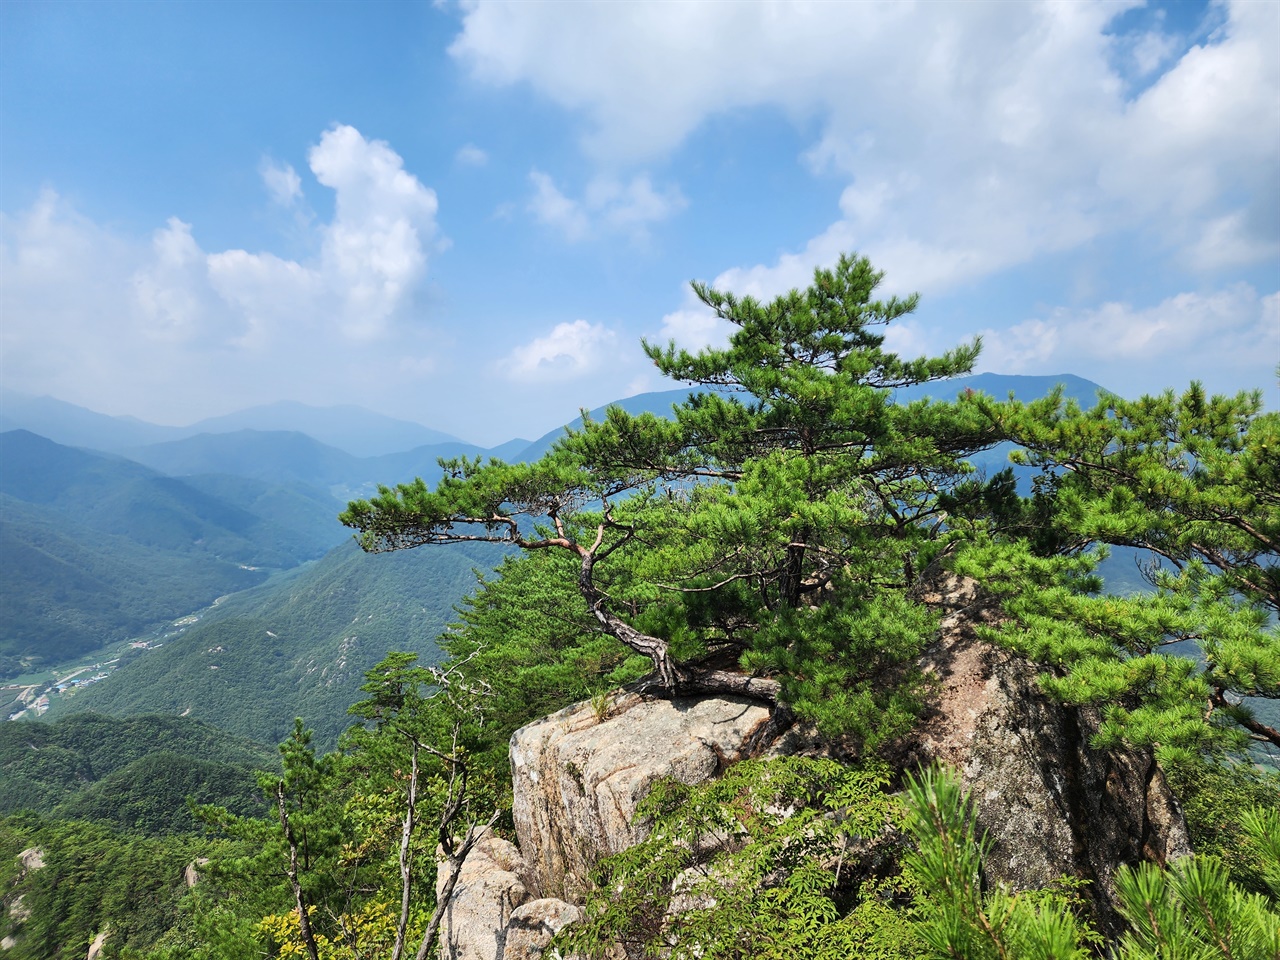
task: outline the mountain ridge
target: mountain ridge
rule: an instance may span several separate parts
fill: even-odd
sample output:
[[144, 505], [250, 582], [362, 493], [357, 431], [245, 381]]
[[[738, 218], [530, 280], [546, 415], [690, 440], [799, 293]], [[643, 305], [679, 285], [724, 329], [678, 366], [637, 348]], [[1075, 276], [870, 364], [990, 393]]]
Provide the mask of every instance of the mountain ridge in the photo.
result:
[[185, 426], [160, 425], [128, 415], [116, 416], [104, 414], [49, 396], [32, 396], [5, 389], [0, 391], [0, 433], [23, 428], [65, 445], [118, 453], [134, 448], [183, 439], [205, 433], [226, 433], [244, 429], [297, 431], [308, 434], [355, 457], [367, 457], [399, 452], [428, 444], [462, 442], [455, 436], [415, 422], [388, 416], [352, 404], [318, 407], [290, 400], [251, 407], [204, 419]]

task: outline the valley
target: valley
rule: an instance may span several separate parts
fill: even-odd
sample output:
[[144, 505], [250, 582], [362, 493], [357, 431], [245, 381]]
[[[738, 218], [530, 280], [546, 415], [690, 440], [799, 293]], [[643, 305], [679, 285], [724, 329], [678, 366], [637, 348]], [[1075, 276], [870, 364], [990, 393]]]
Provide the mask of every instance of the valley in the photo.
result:
[[[295, 715], [305, 714], [323, 744], [337, 741], [362, 675], [388, 649], [406, 649], [434, 659], [436, 637], [455, 618], [454, 608], [475, 588], [475, 572], [493, 569], [503, 551], [483, 546], [380, 556], [361, 555], [335, 517], [348, 499], [372, 494], [378, 485], [420, 476], [431, 486], [440, 476], [439, 457], [494, 456], [513, 462], [536, 460], [560, 437], [583, 424], [579, 417], [533, 441], [514, 439], [488, 451], [424, 427], [348, 407], [323, 410], [290, 403], [257, 408], [182, 428], [157, 427], [136, 420], [104, 416], [48, 398], [27, 398], [5, 392], [0, 451], [0, 715], [16, 719], [64, 716], [83, 708], [125, 714], [154, 711], [201, 717], [268, 744], [278, 742]], [[1007, 377], [984, 374], [897, 391], [902, 404], [929, 395], [948, 400], [967, 390], [1036, 397], [1060, 382], [1068, 395], [1088, 404], [1100, 387], [1078, 377]], [[627, 413], [667, 415], [689, 392], [677, 388], [619, 400]], [[999, 447], [975, 458], [976, 469], [990, 475], [1006, 466], [1007, 450]], [[1137, 583], [1134, 564], [1111, 560], [1108, 568], [1125, 590]], [[603, 406], [588, 415], [597, 422], [606, 416]], [[102, 449], [78, 445], [92, 438]]]
[[[362, 457], [295, 430], [262, 430], [231, 416], [227, 432], [171, 438], [112, 452], [59, 443], [23, 427], [0, 435], [0, 717], [0, 811], [0, 880], [57, 921], [51, 925], [10, 905], [0, 933], [15, 943], [97, 942], [107, 930], [122, 943], [150, 944], [166, 960], [222, 942], [229, 958], [248, 942], [290, 942], [286, 919], [295, 915], [277, 880], [288, 830], [313, 831], [321, 868], [313, 868], [311, 895], [337, 897], [321, 874], [362, 876], [370, 891], [385, 880], [399, 832], [405, 772], [420, 761], [435, 804], [460, 753], [476, 771], [475, 797], [498, 812], [504, 837], [525, 829], [518, 818], [534, 790], [511, 777], [516, 732], [561, 727], [566, 716], [594, 737], [615, 737], [567, 763], [571, 794], [599, 792], [590, 756], [630, 744], [646, 755], [686, 735], [644, 731], [637, 703], [666, 701], [617, 691], [650, 672], [652, 662], [598, 627], [574, 586], [581, 574], [575, 558], [488, 542], [452, 542], [420, 550], [363, 551], [337, 519], [346, 501], [418, 475], [431, 487], [443, 476], [438, 457], [497, 458], [519, 465], [543, 456], [567, 427], [484, 451], [454, 439]], [[1191, 827], [1207, 837], [1221, 782], [1244, 805], [1265, 802], [1274, 755], [1255, 748], [1252, 763], [1180, 783]], [[989, 522], [1023, 522], [1001, 509], [1026, 509], [1036, 467], [1018, 466], [1002, 478], [1013, 445], [1005, 441], [968, 457]], [[899, 404], [975, 391], [1035, 397], [1055, 379], [979, 376], [898, 392]], [[1118, 606], [1150, 593], [1140, 551], [1117, 545], [1097, 570]], [[709, 543], [673, 535], [662, 520], [645, 533], [646, 545], [677, 564]], [[667, 414], [686, 390], [633, 396], [618, 405], [631, 414]], [[909, 722], [875, 687], [862, 700], [874, 730]], [[813, 715], [842, 702], [837, 688], [866, 681], [859, 673], [808, 699], [801, 684], [795, 704]], [[890, 624], [873, 611], [863, 628], [855, 616], [838, 627], [840, 642], [862, 643]], [[1084, 750], [1078, 729], [1069, 724], [1017, 750], [1030, 758], [1056, 737]], [[686, 621], [667, 624], [677, 638], [704, 629], [707, 609], [692, 600]], [[1238, 704], [1269, 725], [1278, 721], [1275, 700], [1245, 697]], [[1087, 381], [1061, 377], [1068, 394], [1087, 404], [1099, 388]], [[1027, 672], [1009, 709], [1044, 698]], [[433, 860], [424, 851], [417, 860], [419, 897], [428, 897]], [[441, 698], [432, 667], [446, 669], [460, 686]], [[1198, 670], [1205, 660], [1190, 640], [1176, 651]], [[382, 894], [363, 909], [388, 922]], [[804, 627], [797, 620], [776, 634], [786, 644]], [[489, 460], [494, 477], [528, 476]], [[579, 491], [566, 499], [576, 511], [593, 503]], [[406, 745], [422, 742], [430, 754], [407, 759]], [[550, 832], [576, 836], [580, 824], [566, 822]], [[76, 893], [64, 903], [50, 892], [60, 884]], [[642, 605], [613, 583], [614, 600]], [[731, 697], [725, 717], [741, 715], [742, 705]], [[28, 875], [29, 850], [45, 865]], [[727, 531], [743, 521], [730, 510]], [[615, 504], [630, 510], [630, 492]]]
[[67, 662], [51, 665], [37, 672], [18, 676], [0, 683], [0, 714], [7, 715], [8, 720], [37, 719], [51, 710], [61, 713], [64, 706], [73, 709], [70, 704], [78, 694], [92, 685], [108, 678], [119, 668], [137, 660], [142, 655], [162, 649], [166, 643], [197, 623], [230, 595], [215, 599], [209, 606], [156, 628], [146, 635], [115, 641], [102, 646], [89, 655], [79, 657]]

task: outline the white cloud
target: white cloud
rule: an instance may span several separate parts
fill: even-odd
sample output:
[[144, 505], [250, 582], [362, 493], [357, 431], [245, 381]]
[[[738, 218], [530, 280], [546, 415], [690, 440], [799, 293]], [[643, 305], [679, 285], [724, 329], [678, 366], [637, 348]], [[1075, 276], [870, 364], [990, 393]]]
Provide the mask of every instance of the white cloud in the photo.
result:
[[597, 211], [606, 224], [612, 227], [627, 230], [642, 230], [649, 224], [667, 219], [685, 208], [687, 201], [677, 187], [671, 186], [660, 192], [655, 190], [648, 175], [638, 175], [626, 184], [610, 177], [598, 177], [587, 186], [586, 203], [589, 210]]
[[628, 183], [609, 176], [598, 176], [588, 183], [582, 199], [577, 201], [563, 193], [546, 173], [535, 169], [529, 174], [535, 190], [527, 208], [540, 223], [555, 229], [572, 243], [602, 231], [624, 232], [636, 239], [644, 239], [649, 225], [669, 218], [685, 208], [687, 201], [677, 187], [670, 186], [659, 192], [646, 174], [636, 175]]
[[260, 174], [273, 201], [281, 206], [290, 207], [302, 197], [301, 180], [291, 164], [279, 164], [265, 157], [260, 166]]
[[1129, 53], [1137, 75], [1143, 77], [1147, 76], [1166, 64], [1177, 49], [1177, 38], [1157, 31], [1149, 31], [1135, 38], [1129, 48]]
[[350, 339], [370, 339], [386, 333], [391, 319], [408, 301], [425, 270], [427, 255], [425, 244], [435, 232], [436, 194], [403, 169], [402, 159], [385, 142], [366, 140], [354, 127], [335, 124], [309, 152], [309, 163], [316, 180], [335, 191], [335, 213], [332, 221], [317, 228], [321, 251], [318, 261], [305, 264], [282, 259], [272, 254], [232, 250], [207, 255], [208, 278], [220, 297], [240, 310], [250, 328], [246, 345], [274, 335], [293, 336], [297, 327], [328, 321]]
[[1108, 302], [1094, 308], [1078, 310], [1054, 309], [1046, 317], [1030, 319], [1001, 332], [987, 331], [981, 368], [1012, 373], [1054, 373], [1066, 370], [1096, 370], [1106, 386], [1126, 395], [1199, 379], [1216, 392], [1229, 392], [1272, 382], [1280, 351], [1280, 292], [1261, 296], [1247, 283], [1238, 283], [1211, 293], [1184, 292], [1167, 298], [1153, 306], [1143, 308], [1120, 302]]
[[145, 245], [133, 243], [102, 228], [78, 213], [51, 189], [44, 189], [30, 209], [18, 216], [0, 215], [0, 358], [3, 362], [2, 381], [7, 388], [38, 393], [54, 392], [54, 385], [73, 387], [81, 380], [96, 380], [117, 356], [116, 340], [131, 340], [138, 334], [135, 321], [120, 336], [110, 337], [112, 322], [119, 322], [121, 308], [133, 300], [128, 279], [136, 263], [149, 254]]
[[[149, 244], [129, 241], [85, 219], [53, 191], [45, 191], [30, 210], [17, 217], [0, 216], [0, 302], [5, 386], [51, 393], [100, 408], [103, 395], [134, 413], [173, 418], [186, 398], [217, 406], [192, 408], [195, 416], [227, 409], [217, 398], [231, 391], [243, 405], [286, 395], [321, 403], [339, 383], [368, 378], [376, 388], [422, 378], [431, 367], [429, 333], [410, 320], [435, 232], [436, 195], [403, 167], [402, 159], [384, 142], [367, 140], [351, 126], [335, 126], [323, 134], [308, 156], [316, 180], [335, 192], [335, 213], [327, 223], [299, 220], [317, 254], [303, 262], [241, 249], [206, 251], [198, 242], [199, 228], [173, 217], [154, 233]], [[300, 177], [290, 168], [267, 162], [259, 169], [265, 184], [279, 202], [295, 203], [301, 196]], [[393, 342], [398, 350], [374, 352], [374, 344]], [[400, 348], [420, 359], [402, 365]]]
[[[583, 148], [606, 169], [666, 157], [709, 118], [764, 106], [819, 125], [821, 134], [803, 158], [813, 169], [839, 172], [850, 179], [838, 219], [806, 245], [770, 264], [743, 269], [761, 289], [784, 290], [849, 248], [869, 254], [894, 282], [933, 293], [1119, 232], [1136, 232], [1185, 266], [1202, 271], [1271, 257], [1280, 238], [1280, 59], [1272, 55], [1280, 26], [1280, 4], [1243, 1], [1225, 5], [1225, 23], [1204, 42], [1153, 30], [1119, 37], [1110, 32], [1126, 5], [1099, 0], [1044, 4], [756, 3], [747, 4], [583, 3], [560, 7], [511, 1], [465, 5], [462, 29], [450, 52], [476, 79], [495, 85], [523, 84], [586, 120]], [[561, 229], [582, 237], [590, 205], [557, 191]], [[1201, 248], [1215, 227], [1232, 232], [1206, 257]], [[1127, 76], [1137, 73], [1148, 85], [1135, 94]]]
[[143, 323], [139, 331], [145, 338], [166, 341], [177, 344], [217, 337], [218, 328], [226, 326], [229, 312], [213, 293], [210, 283], [209, 259], [193, 238], [191, 225], [171, 217], [165, 227], [155, 231], [152, 240], [152, 256], [132, 277], [135, 301]]
[[589, 221], [580, 203], [569, 198], [558, 189], [549, 175], [534, 169], [529, 175], [535, 191], [528, 208], [538, 221], [559, 231], [571, 242], [583, 239], [589, 230]]
[[1203, 268], [1225, 268], [1249, 265], [1280, 254], [1280, 240], [1261, 235], [1247, 210], [1237, 210], [1203, 224], [1200, 237], [1192, 241], [1186, 256], [1189, 262]]
[[605, 360], [613, 354], [617, 339], [616, 334], [600, 324], [592, 324], [582, 319], [558, 324], [548, 334], [514, 349], [502, 362], [502, 372], [510, 379], [527, 382], [555, 382], [583, 377], [597, 372]]
[[721, 319], [703, 305], [690, 306], [668, 313], [663, 317], [661, 329], [652, 341], [659, 346], [674, 340], [679, 348], [694, 351], [710, 346], [721, 347], [726, 345], [734, 329], [733, 324]]
[[479, 167], [484, 166], [488, 163], [489, 157], [487, 152], [474, 144], [466, 144], [457, 151], [455, 155], [456, 162], [464, 166]]

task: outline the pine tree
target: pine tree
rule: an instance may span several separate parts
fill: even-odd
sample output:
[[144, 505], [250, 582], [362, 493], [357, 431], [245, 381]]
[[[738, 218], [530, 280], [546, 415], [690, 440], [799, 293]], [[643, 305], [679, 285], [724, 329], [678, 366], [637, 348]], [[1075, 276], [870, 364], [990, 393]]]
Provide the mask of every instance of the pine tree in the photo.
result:
[[[1105, 715], [1098, 742], [1159, 746], [1169, 758], [1177, 751], [1239, 746], [1247, 737], [1280, 749], [1280, 729], [1255, 717], [1245, 698], [1280, 699], [1280, 634], [1273, 622], [1280, 605], [1280, 413], [1262, 413], [1260, 394], [1207, 398], [1198, 384], [1179, 397], [1171, 392], [1130, 402], [1109, 394], [1087, 412], [1055, 395], [1030, 404], [973, 398], [970, 405], [982, 410], [1002, 435], [1024, 448], [1015, 458], [1039, 468], [1057, 496], [1046, 521], [1054, 532], [1046, 541], [1069, 547], [1064, 554], [1040, 550], [1018, 531], [995, 527], [963, 549], [955, 565], [1002, 595], [1012, 622], [993, 636], [1056, 671], [1042, 678], [1044, 687], [1068, 703], [1098, 705]], [[1147, 569], [1155, 592], [1131, 597], [1101, 596], [1090, 568], [1100, 555], [1097, 544], [1140, 548], [1156, 559]]]
[[575, 559], [577, 588], [597, 628], [653, 661], [655, 687], [671, 693], [734, 693], [785, 704], [829, 730], [852, 730], [867, 738], [893, 736], [912, 722], [911, 661], [932, 630], [932, 618], [907, 595], [919, 572], [946, 539], [937, 497], [966, 473], [963, 456], [994, 441], [994, 431], [977, 413], [949, 404], [895, 404], [892, 389], [968, 372], [978, 354], [978, 342], [936, 357], [907, 361], [884, 349], [884, 327], [914, 310], [917, 298], [874, 300], [881, 277], [864, 258], [842, 257], [835, 270], [817, 270], [811, 287], [762, 303], [694, 284], [695, 294], [735, 328], [727, 347], [692, 352], [646, 344], [646, 351], [661, 373], [701, 388], [667, 420], [611, 410], [603, 422], [589, 422], [532, 466], [453, 460], [434, 492], [419, 480], [349, 505], [341, 520], [356, 529], [366, 550], [384, 550], [470, 540], [499, 541], [530, 550], [563, 550]]

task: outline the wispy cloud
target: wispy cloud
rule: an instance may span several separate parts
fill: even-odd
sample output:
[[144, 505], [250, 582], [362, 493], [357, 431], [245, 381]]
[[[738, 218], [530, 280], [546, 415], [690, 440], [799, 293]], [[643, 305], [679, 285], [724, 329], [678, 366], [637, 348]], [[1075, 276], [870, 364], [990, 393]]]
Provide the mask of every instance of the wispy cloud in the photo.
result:
[[577, 242], [599, 233], [618, 232], [639, 240], [644, 238], [650, 225], [666, 220], [687, 207], [687, 201], [677, 187], [671, 186], [657, 191], [647, 175], [637, 175], [625, 182], [613, 177], [598, 176], [588, 184], [581, 200], [574, 199], [562, 192], [548, 174], [535, 169], [529, 175], [535, 191], [527, 207], [537, 221], [560, 232], [569, 242]]
[[1154, 391], [1177, 384], [1166, 382], [1170, 370], [1190, 364], [1192, 377], [1207, 381], [1209, 388], [1222, 393], [1262, 385], [1256, 382], [1233, 382], [1230, 372], [1244, 358], [1262, 358], [1273, 366], [1280, 355], [1280, 292], [1260, 296], [1251, 285], [1240, 283], [1209, 293], [1183, 292], [1146, 307], [1112, 301], [1091, 309], [1054, 309], [1045, 316], [1024, 321], [1004, 331], [985, 331], [987, 347], [982, 360], [983, 368], [1005, 372], [1048, 373], [1079, 369], [1097, 370], [1107, 386], [1122, 394]]
[[[580, 3], [564, 9], [501, 0], [465, 8], [463, 27], [450, 52], [475, 78], [494, 85], [523, 84], [584, 118], [584, 150], [606, 170], [668, 158], [708, 119], [766, 106], [819, 125], [807, 162], [851, 180], [837, 220], [774, 264], [744, 266], [760, 286], [778, 292], [814, 266], [832, 261], [832, 251], [857, 248], [917, 289], [934, 293], [1123, 231], [1139, 231], [1182, 267], [1204, 272], [1274, 256], [1280, 237], [1280, 63], [1271, 50], [1280, 31], [1280, 5], [1243, 1], [1225, 4], [1221, 26], [1206, 38], [1177, 34], [1159, 26], [1117, 37], [1112, 28], [1125, 7], [1101, 0], [1061, 4], [951, 4], [921, 10], [905, 4], [630, 4], [624, 17], [609, 3]], [[569, 238], [582, 238], [609, 218], [591, 209], [589, 189], [580, 201], [539, 186], [538, 209]], [[655, 222], [681, 205], [668, 196], [650, 215]]]
[[461, 165], [472, 167], [481, 167], [486, 165], [490, 159], [487, 152], [478, 146], [469, 143], [459, 148], [455, 155], [455, 161]]
[[268, 158], [264, 158], [260, 166], [260, 174], [271, 198], [276, 204], [287, 207], [291, 206], [302, 197], [301, 180], [292, 165], [286, 163], [280, 164]]
[[590, 223], [581, 203], [571, 199], [559, 190], [550, 176], [538, 170], [532, 170], [529, 178], [534, 187], [534, 193], [529, 202], [528, 209], [540, 223], [555, 229], [571, 242], [581, 240], [587, 235]]

